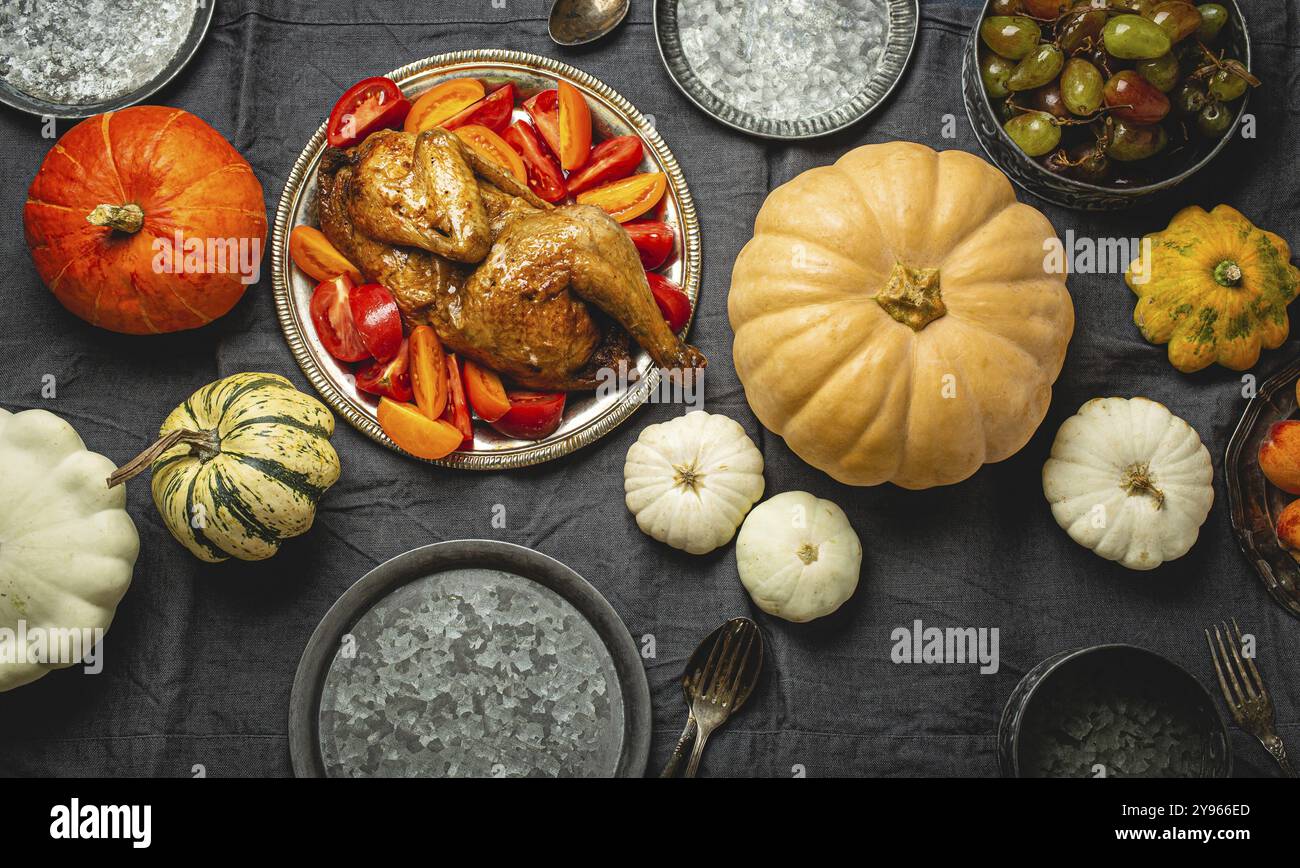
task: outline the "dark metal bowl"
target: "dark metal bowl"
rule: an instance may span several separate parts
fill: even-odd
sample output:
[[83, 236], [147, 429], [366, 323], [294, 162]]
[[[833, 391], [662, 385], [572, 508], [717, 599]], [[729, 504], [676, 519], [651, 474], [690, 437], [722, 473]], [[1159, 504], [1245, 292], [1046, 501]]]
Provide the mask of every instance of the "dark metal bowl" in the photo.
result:
[[1028, 777], [1021, 763], [1027, 716], [1044, 685], [1050, 682], [1054, 688], [1078, 677], [1092, 666], [1099, 666], [1120, 676], [1142, 668], [1159, 673], [1166, 691], [1164, 698], [1178, 707], [1207, 739], [1209, 749], [1204, 759], [1203, 777], [1223, 778], [1232, 775], [1232, 755], [1228, 730], [1213, 697], [1190, 672], [1167, 658], [1152, 651], [1128, 644], [1104, 644], [1056, 654], [1042, 661], [1025, 675], [1012, 692], [1003, 711], [998, 730], [998, 753], [1000, 770], [1005, 777]]
[[[1130, 207], [1168, 193], [1204, 167], [1223, 149], [1234, 134], [1249, 101], [1249, 93], [1242, 96], [1231, 130], [1196, 160], [1175, 160], [1174, 175], [1151, 184], [1120, 187], [1091, 184], [1055, 174], [1022, 151], [1005, 132], [985, 91], [979, 72], [979, 24], [989, 15], [989, 0], [986, 0], [969, 38], [962, 65], [962, 83], [965, 108], [976, 137], [989, 158], [1019, 186], [1031, 193], [1056, 204], [1082, 210], [1116, 210]], [[1243, 14], [1236, 0], [1220, 0], [1229, 10], [1229, 24], [1232, 49], [1249, 69], [1251, 63], [1250, 39]]]

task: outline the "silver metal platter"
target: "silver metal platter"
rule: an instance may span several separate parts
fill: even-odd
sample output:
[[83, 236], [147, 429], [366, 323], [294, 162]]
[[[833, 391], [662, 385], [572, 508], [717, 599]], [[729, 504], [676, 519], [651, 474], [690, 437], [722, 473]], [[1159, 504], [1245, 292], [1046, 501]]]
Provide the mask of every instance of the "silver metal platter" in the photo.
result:
[[[728, 126], [759, 137], [790, 140], [817, 137], [841, 130], [873, 112], [895, 88], [910, 61], [918, 30], [919, 0], [654, 0], [654, 27], [660, 54], [671, 78], [683, 93], [702, 110]], [[823, 80], [812, 83], [791, 82], [788, 77], [806, 68], [794, 53], [804, 46], [825, 63]], [[808, 105], [805, 111], [778, 106], [764, 91], [765, 87]], [[878, 51], [878, 58], [858, 70], [854, 51]], [[883, 26], [882, 41], [869, 40], [872, 28]], [[828, 91], [813, 98], [812, 89], [823, 87]], [[704, 38], [705, 26], [713, 26], [714, 33]]]
[[[34, 92], [35, 88], [24, 88], [15, 83], [20, 78], [8, 69], [22, 60], [11, 55], [0, 59], [0, 102], [37, 116], [73, 119], [118, 110], [145, 100], [172, 81], [194, 56], [209, 30], [216, 0], [193, 0], [193, 13], [188, 25], [180, 20], [174, 42], [168, 42], [165, 50], [154, 58], [154, 63], [143, 63], [135, 57], [124, 60], [132, 79], [128, 88], [91, 101], [56, 101]], [[131, 37], [133, 49], [143, 37], [142, 22], [110, 17], [115, 10], [124, 15], [129, 13], [129, 3], [120, 9], [110, 2], [106, 8], [107, 18], [87, 23], [85, 16], [89, 10], [79, 3], [37, 3], [34, 9], [6, 0], [0, 13], [0, 32], [31, 22], [36, 14], [66, 15], [69, 20], [57, 25], [55, 35], [43, 41], [43, 47], [60, 52], [65, 60], [70, 57], [71, 48], [57, 36], [57, 27], [72, 26], [79, 32], [109, 34], [115, 30]], [[57, 69], [54, 73], [55, 84], [66, 83], [67, 76], [86, 75], [93, 71], [84, 66], [77, 66], [61, 75]], [[32, 40], [23, 40], [30, 47], [34, 47]]]
[[618, 615], [598, 591], [568, 566], [529, 548], [491, 540], [457, 540], [413, 549], [374, 568], [344, 593], [320, 622], [303, 651], [290, 696], [289, 734], [292, 765], [298, 777], [638, 777], [644, 774], [651, 735], [650, 693], [638, 649]]
[[[524, 98], [553, 87], [560, 78], [581, 89], [590, 107], [596, 139], [637, 133], [644, 142], [646, 155], [639, 171], [661, 171], [669, 178], [660, 219], [676, 227], [677, 248], [659, 273], [679, 284], [692, 303], [693, 320], [701, 273], [701, 238], [695, 207], [678, 163], [653, 126], [634, 106], [603, 82], [567, 64], [533, 54], [504, 50], [479, 50], [448, 53], [416, 62], [388, 73], [410, 100], [448, 78], [477, 77], [491, 88], [511, 81]], [[315, 283], [292, 264], [287, 252], [288, 235], [298, 224], [316, 225], [315, 203], [317, 167], [325, 148], [325, 124], [321, 125], [293, 166], [280, 201], [272, 231], [272, 288], [282, 329], [301, 369], [329, 406], [366, 435], [396, 451], [403, 451], [384, 434], [376, 419], [377, 399], [357, 389], [351, 367], [331, 357], [317, 338], [310, 319], [309, 304]], [[473, 449], [458, 451], [431, 464], [474, 470], [495, 470], [533, 465], [561, 457], [597, 440], [630, 416], [657, 388], [660, 374], [644, 351], [634, 359], [641, 378], [626, 387], [602, 396], [594, 392], [570, 392], [560, 429], [542, 441], [523, 441], [505, 437], [484, 424], [476, 424]]]

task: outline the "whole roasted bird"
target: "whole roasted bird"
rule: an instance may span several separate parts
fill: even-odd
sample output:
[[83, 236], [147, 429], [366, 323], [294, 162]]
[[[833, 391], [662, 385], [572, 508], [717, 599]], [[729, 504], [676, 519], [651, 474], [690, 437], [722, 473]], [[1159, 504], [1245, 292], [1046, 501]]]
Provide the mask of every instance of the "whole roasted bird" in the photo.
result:
[[318, 213], [321, 230], [370, 279], [390, 288], [409, 323], [429, 323], [446, 346], [528, 388], [566, 390], [594, 388], [599, 370], [629, 359], [628, 334], [664, 369], [703, 368], [705, 356], [672, 333], [656, 305], [633, 244], [621, 227], [598, 207], [578, 205], [554, 207], [539, 199], [507, 172], [463, 146], [454, 134], [435, 128], [418, 134], [380, 130], [352, 149], [326, 151], [318, 177]]

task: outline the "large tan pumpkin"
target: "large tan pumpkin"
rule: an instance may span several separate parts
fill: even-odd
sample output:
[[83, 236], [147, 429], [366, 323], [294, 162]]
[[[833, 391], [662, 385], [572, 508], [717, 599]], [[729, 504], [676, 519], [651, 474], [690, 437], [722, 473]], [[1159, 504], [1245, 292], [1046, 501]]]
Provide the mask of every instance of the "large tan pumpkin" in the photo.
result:
[[1063, 273], [1054, 273], [1048, 253], [1056, 236], [1048, 220], [1036, 209], [1017, 202], [1007, 177], [983, 160], [958, 150], [938, 153], [920, 144], [896, 142], [855, 148], [831, 166], [810, 169], [771, 193], [757, 217], [754, 236], [736, 259], [729, 299], [736, 369], [756, 417], [806, 462], [851, 485], [873, 485], [888, 481], [911, 490], [954, 483], [971, 476], [983, 463], [1003, 460], [1022, 448], [1044, 418], [1073, 327], [1073, 311]]

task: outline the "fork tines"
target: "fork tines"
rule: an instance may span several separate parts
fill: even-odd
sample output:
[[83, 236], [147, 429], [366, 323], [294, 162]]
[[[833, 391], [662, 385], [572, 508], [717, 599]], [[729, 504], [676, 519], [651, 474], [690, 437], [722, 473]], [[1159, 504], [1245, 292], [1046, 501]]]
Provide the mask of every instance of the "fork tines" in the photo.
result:
[[1259, 671], [1252, 657], [1242, 655], [1241, 648], [1244, 642], [1240, 628], [1234, 617], [1231, 631], [1226, 622], [1221, 625], [1215, 625], [1213, 639], [1208, 628], [1205, 633], [1221, 690], [1236, 722], [1245, 728], [1251, 722], [1252, 712], [1261, 706], [1267, 708], [1268, 717], [1272, 717], [1271, 700]]

